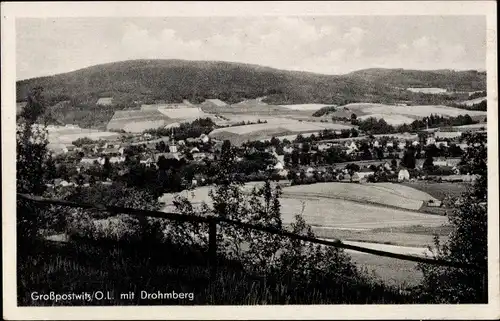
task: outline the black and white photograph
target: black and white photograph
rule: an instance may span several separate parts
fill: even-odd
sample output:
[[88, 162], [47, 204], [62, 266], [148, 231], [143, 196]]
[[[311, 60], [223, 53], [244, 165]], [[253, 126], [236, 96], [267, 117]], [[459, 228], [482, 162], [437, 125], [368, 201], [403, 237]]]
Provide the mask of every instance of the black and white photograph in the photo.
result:
[[5, 320], [37, 319], [238, 318], [330, 318], [499, 318], [500, 314], [498, 230], [498, 111], [496, 49], [496, 2], [486, 1], [439, 2], [262, 2], [257, 4], [220, 2], [126, 3], [2, 3], [2, 204]]

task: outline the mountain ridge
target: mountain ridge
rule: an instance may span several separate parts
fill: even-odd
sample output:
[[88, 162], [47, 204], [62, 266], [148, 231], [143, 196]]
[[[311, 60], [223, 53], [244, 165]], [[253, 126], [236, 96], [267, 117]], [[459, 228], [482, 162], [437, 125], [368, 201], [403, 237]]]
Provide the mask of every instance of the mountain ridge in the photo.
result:
[[331, 103], [340, 104], [351, 101], [370, 102], [377, 101], [386, 102], [402, 100], [412, 100], [413, 94], [400, 90], [406, 87], [442, 87], [451, 90], [473, 91], [486, 89], [486, 74], [475, 71], [424, 71], [401, 69], [368, 68], [341, 75], [331, 75], [301, 71], [284, 70], [259, 65], [233, 62], [172, 59], [136, 59], [96, 65], [56, 75], [33, 78], [17, 81], [16, 86], [17, 101], [22, 101], [32, 87], [44, 86], [45, 94], [52, 102], [68, 100], [81, 104], [89, 104], [101, 97], [107, 96], [114, 97], [116, 102], [127, 105], [135, 101], [154, 101], [159, 100], [175, 102], [185, 99], [200, 102], [207, 98], [216, 98], [233, 103], [243, 100], [267, 96], [267, 103]]

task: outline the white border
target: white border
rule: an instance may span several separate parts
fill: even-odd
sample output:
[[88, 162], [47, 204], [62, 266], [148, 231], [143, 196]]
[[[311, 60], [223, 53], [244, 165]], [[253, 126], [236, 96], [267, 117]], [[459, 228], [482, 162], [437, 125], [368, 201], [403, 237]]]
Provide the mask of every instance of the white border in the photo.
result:
[[[1, 31], [2, 108], [2, 197], [4, 318], [28, 320], [43, 319], [66, 320], [95, 319], [310, 319], [425, 319], [429, 318], [444, 319], [500, 319], [499, 258], [498, 150], [497, 36], [496, 15], [496, 1], [376, 2], [361, 2], [197, 2], [125, 2], [35, 3], [1, 3], [2, 20]], [[264, 15], [476, 15], [487, 15], [488, 145], [489, 187], [488, 206], [489, 305], [360, 305], [254, 306], [143, 307], [131, 306], [121, 307], [30, 307], [20, 308], [16, 306], [15, 225], [15, 116], [15, 26], [14, 21], [16, 17], [112, 17], [193, 16], [259, 16]]]

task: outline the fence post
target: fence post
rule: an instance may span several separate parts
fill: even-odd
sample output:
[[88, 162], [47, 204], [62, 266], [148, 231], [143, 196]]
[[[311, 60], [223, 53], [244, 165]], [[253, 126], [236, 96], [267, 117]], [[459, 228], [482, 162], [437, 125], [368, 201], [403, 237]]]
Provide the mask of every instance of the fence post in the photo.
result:
[[209, 258], [210, 272], [210, 276], [211, 282], [215, 281], [215, 279], [217, 271], [217, 222], [214, 220], [210, 220], [209, 225]]

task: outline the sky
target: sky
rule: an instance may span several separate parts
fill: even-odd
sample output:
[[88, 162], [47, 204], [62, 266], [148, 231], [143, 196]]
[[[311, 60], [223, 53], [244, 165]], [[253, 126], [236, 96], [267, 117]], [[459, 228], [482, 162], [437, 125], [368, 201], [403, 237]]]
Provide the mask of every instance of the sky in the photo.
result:
[[324, 16], [318, 17], [302, 16], [256, 17], [177, 17], [155, 18], [18, 18], [16, 22], [16, 79], [18, 80], [67, 72], [98, 64], [133, 59], [172, 59], [229, 61], [257, 64], [280, 69], [306, 71], [327, 74], [342, 74], [366, 68], [445, 69], [465, 70], [469, 69], [484, 70], [486, 66], [486, 21], [484, 16]]

